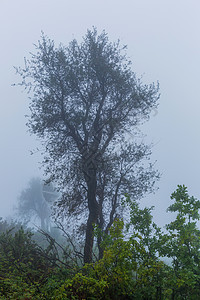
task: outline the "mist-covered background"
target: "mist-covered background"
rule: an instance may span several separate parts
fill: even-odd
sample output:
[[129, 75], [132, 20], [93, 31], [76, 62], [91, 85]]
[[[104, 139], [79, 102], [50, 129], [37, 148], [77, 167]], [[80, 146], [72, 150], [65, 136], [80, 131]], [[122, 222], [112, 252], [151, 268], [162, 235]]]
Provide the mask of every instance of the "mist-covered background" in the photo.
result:
[[178, 184], [185, 184], [188, 188], [190, 194], [200, 198], [199, 178], [200, 158], [200, 136], [199, 132], [200, 124], [199, 112], [200, 108], [200, 97], [199, 93], [200, 81], [200, 2], [196, 0], [162, 0], [127, 0], [123, 1], [109, 0], [87, 0], [83, 1], [55, 0], [0, 0], [0, 35], [1, 39], [0, 56], [0, 161], [0, 216], [4, 217], [12, 213], [13, 208], [21, 191], [27, 184], [31, 177], [42, 176], [43, 172], [39, 168], [41, 159], [40, 154], [30, 155], [30, 150], [34, 149], [39, 145], [34, 136], [30, 136], [25, 125], [26, 121], [24, 115], [28, 114], [28, 95], [18, 87], [12, 87], [12, 83], [17, 83], [20, 79], [15, 73], [13, 66], [23, 66], [23, 60], [34, 48], [33, 44], [38, 42], [42, 31], [57, 43], [67, 44], [74, 38], [81, 40], [87, 30], [95, 26], [100, 33], [104, 28], [112, 42], [119, 38], [122, 44], [128, 45], [127, 53], [133, 63], [132, 67], [138, 77], [142, 77], [143, 82], [148, 83], [159, 81], [161, 95], [159, 108], [157, 112], [152, 112], [151, 120], [141, 128], [147, 136], [145, 141], [154, 143], [152, 161], [157, 160], [156, 166], [162, 174], [161, 180], [157, 184], [159, 190], [153, 195], [148, 195], [144, 200], [145, 204], [156, 206], [155, 213], [155, 221], [163, 225], [169, 218], [164, 211], [170, 203], [170, 195], [175, 189]]

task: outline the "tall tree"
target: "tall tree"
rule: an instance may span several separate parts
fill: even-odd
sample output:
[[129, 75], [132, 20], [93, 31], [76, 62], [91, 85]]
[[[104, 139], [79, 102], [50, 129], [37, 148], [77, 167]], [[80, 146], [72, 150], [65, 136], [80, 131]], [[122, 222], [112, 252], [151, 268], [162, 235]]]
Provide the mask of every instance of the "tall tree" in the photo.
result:
[[75, 39], [66, 47], [62, 45], [55, 47], [54, 42], [43, 35], [36, 48], [36, 53], [31, 55], [30, 59], [25, 61], [25, 68], [17, 68], [17, 72], [22, 76], [22, 84], [31, 92], [30, 115], [28, 124], [31, 132], [40, 137], [44, 148], [44, 164], [49, 177], [57, 182], [64, 195], [58, 204], [60, 209], [76, 214], [84, 212], [87, 219], [84, 253], [84, 262], [90, 262], [92, 258], [93, 238], [93, 224], [98, 224], [102, 230], [108, 230], [115, 218], [120, 212], [120, 193], [125, 191], [138, 198], [147, 192], [152, 190], [157, 174], [152, 165], [141, 165], [141, 161], [150, 155], [150, 147], [143, 145], [137, 145], [133, 139], [127, 139], [127, 131], [133, 133], [142, 120], [148, 120], [151, 110], [157, 108], [158, 92], [158, 86], [152, 85], [143, 85], [136, 77], [131, 68], [131, 64], [126, 55], [125, 47], [121, 47], [119, 41], [115, 43], [109, 42], [107, 34], [103, 32], [98, 36], [97, 29], [88, 30], [80, 45]]

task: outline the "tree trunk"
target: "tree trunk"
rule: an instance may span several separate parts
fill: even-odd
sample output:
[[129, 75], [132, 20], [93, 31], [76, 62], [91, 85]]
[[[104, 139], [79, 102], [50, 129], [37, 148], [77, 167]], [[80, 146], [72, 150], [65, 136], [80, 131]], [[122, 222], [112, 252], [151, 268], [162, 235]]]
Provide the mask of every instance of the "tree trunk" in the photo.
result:
[[99, 209], [99, 214], [98, 218], [99, 216], [98, 224], [100, 231], [101, 229], [101, 233], [97, 238], [97, 244], [99, 252], [99, 256], [98, 258], [99, 260], [103, 258], [103, 253], [104, 251], [101, 245], [102, 241], [102, 236], [104, 232], [103, 227], [104, 222], [103, 215], [102, 207], [103, 199], [103, 195], [101, 195], [102, 197], [100, 198]]
[[39, 217], [41, 218], [41, 229], [45, 231], [46, 231], [45, 221], [44, 220], [43, 216]]
[[102, 247], [101, 246], [102, 238], [100, 237], [98, 237], [97, 242], [98, 246], [99, 254], [98, 258], [99, 260], [103, 258], [103, 255], [104, 251]]
[[90, 263], [92, 260], [92, 255], [94, 236], [94, 226], [97, 222], [98, 216], [98, 204], [96, 200], [96, 188], [97, 184], [96, 175], [96, 170], [91, 170], [86, 174], [90, 174], [87, 181], [88, 193], [87, 191], [88, 200], [88, 204], [89, 214], [87, 222], [86, 233], [86, 237], [84, 251], [84, 263]]

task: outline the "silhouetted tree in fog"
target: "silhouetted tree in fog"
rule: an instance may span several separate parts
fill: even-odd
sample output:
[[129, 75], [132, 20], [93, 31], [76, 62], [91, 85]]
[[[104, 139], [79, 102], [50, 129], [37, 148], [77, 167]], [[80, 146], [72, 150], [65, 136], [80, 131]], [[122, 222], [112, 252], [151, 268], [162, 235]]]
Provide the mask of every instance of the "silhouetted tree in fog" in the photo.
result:
[[18, 204], [17, 208], [18, 214], [23, 220], [28, 221], [33, 217], [35, 217], [40, 220], [40, 225], [42, 230], [49, 230], [50, 226], [50, 219], [51, 213], [50, 204], [53, 204], [57, 196], [57, 195], [53, 188], [52, 184], [48, 184], [48, 185], [43, 183], [40, 178], [32, 178], [29, 183], [28, 187], [22, 191], [18, 199]]
[[[120, 211], [120, 200], [119, 196], [126, 192], [138, 199], [146, 193], [152, 191], [154, 183], [158, 176], [152, 165], [142, 162], [151, 155], [150, 147], [143, 144], [137, 144], [137, 139], [131, 138], [127, 139], [127, 132], [132, 132], [133, 137], [137, 127], [143, 121], [148, 119], [151, 111], [157, 107], [158, 93], [158, 86], [152, 85], [143, 85], [136, 77], [131, 68], [131, 62], [126, 58], [125, 47], [121, 47], [119, 42], [110, 43], [105, 32], [98, 35], [97, 29], [89, 30], [80, 44], [74, 39], [67, 47], [62, 45], [56, 48], [53, 41], [43, 35], [36, 48], [36, 53], [31, 55], [30, 60], [25, 60], [25, 67], [16, 70], [22, 77], [22, 83], [30, 94], [31, 99], [28, 125], [31, 133], [36, 134], [41, 140], [44, 147], [44, 163], [49, 180], [55, 180], [62, 191], [62, 197], [58, 203], [58, 212], [62, 212], [84, 216], [86, 232], [84, 252], [84, 261], [89, 263], [92, 259], [93, 237], [93, 225], [97, 223], [102, 230], [107, 231]], [[98, 243], [101, 253], [100, 239]]]

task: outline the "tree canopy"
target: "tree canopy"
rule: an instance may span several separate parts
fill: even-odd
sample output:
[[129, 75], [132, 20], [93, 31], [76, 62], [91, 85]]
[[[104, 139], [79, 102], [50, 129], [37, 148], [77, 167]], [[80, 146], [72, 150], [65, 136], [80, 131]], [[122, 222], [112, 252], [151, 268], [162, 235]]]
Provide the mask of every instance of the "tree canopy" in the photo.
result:
[[[98, 224], [102, 231], [107, 232], [117, 216], [123, 212], [120, 203], [120, 196], [126, 192], [139, 200], [145, 193], [153, 190], [155, 182], [159, 176], [153, 165], [142, 162], [151, 155], [150, 147], [136, 141], [135, 134], [137, 126], [149, 118], [151, 110], [157, 107], [159, 96], [159, 87], [153, 83], [149, 85], [142, 84], [141, 80], [137, 79], [126, 53], [126, 47], [121, 47], [120, 42], [111, 43], [104, 31], [100, 35], [94, 27], [93, 30], [88, 30], [81, 43], [74, 39], [69, 45], [56, 47], [53, 41], [43, 35], [30, 59], [25, 59], [25, 67], [16, 69], [22, 77], [22, 84], [30, 94], [30, 113], [28, 124], [31, 133], [36, 134], [41, 140], [44, 147], [44, 163], [49, 180], [55, 180], [60, 188], [63, 196], [58, 203], [58, 211], [78, 216], [84, 226], [86, 234], [84, 252], [84, 262], [90, 262], [92, 258], [94, 224]], [[127, 138], [127, 132], [132, 133], [133, 137]], [[101, 257], [100, 241], [98, 241], [99, 249]]]

